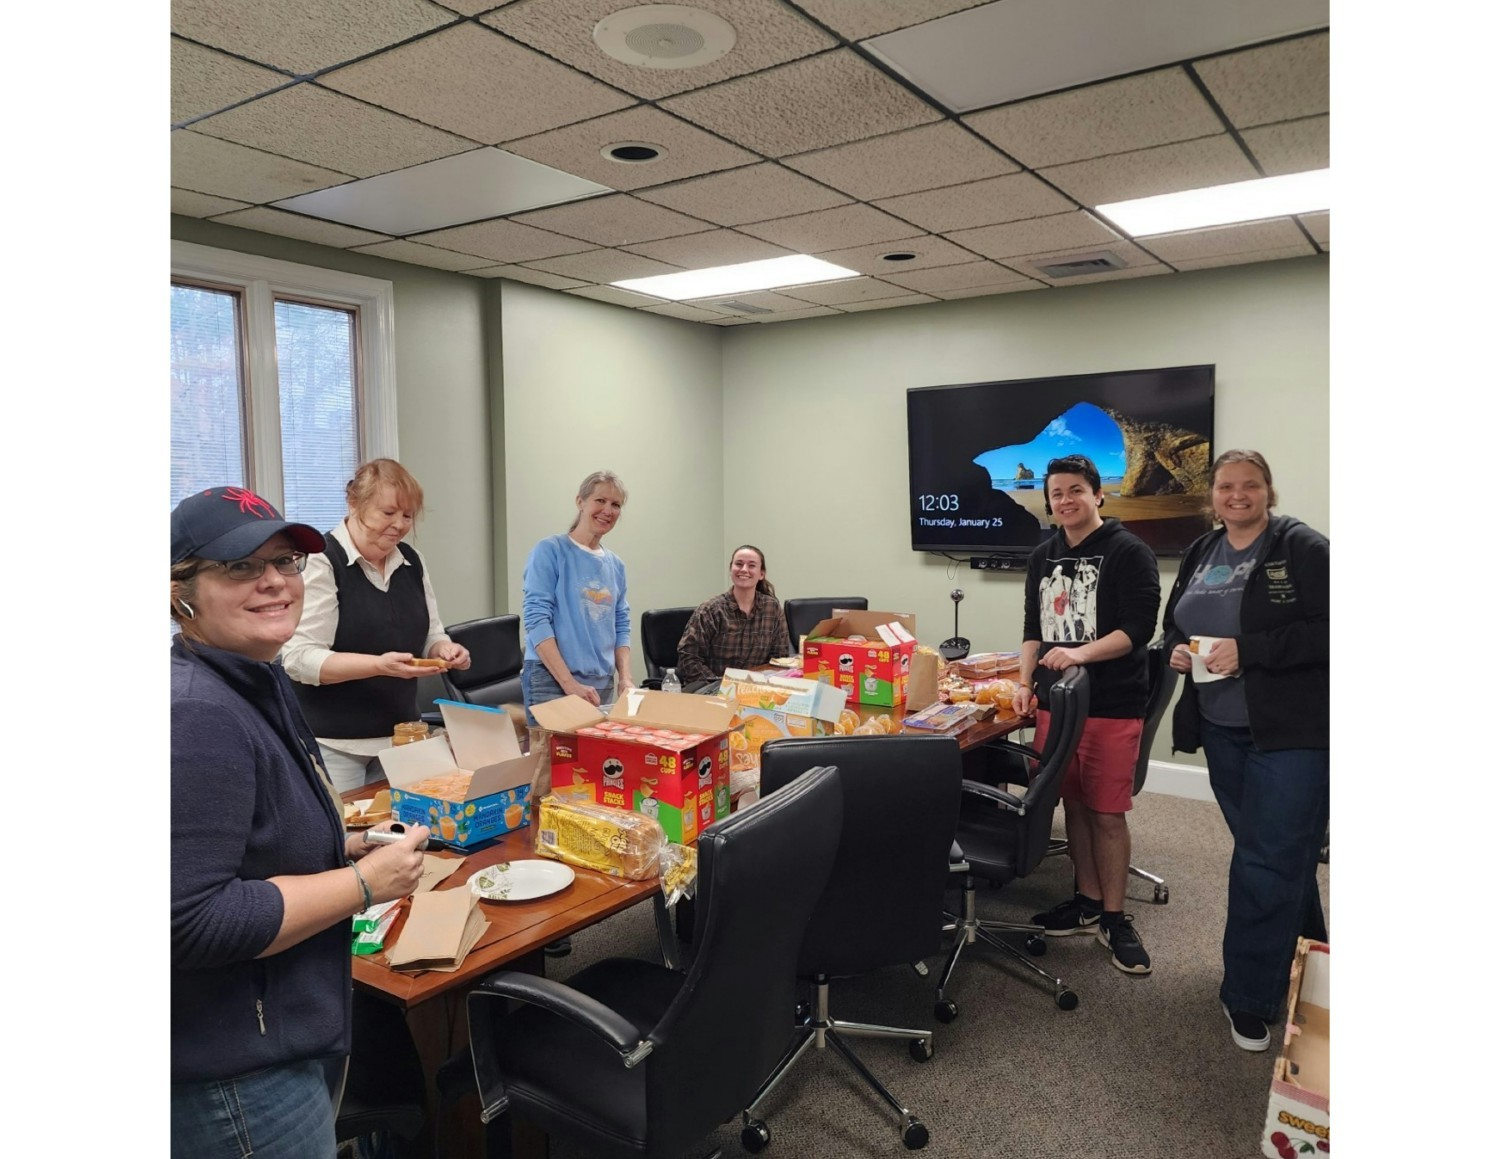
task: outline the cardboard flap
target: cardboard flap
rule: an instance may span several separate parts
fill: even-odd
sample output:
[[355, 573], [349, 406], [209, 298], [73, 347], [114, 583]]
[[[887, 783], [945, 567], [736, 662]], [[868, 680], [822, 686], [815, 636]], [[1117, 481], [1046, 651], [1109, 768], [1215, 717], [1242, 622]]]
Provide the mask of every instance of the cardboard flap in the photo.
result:
[[467, 801], [521, 786], [530, 784], [536, 767], [536, 759], [532, 756], [518, 755], [509, 759], [488, 764], [474, 770], [469, 790], [465, 799]]
[[541, 727], [551, 732], [571, 733], [605, 719], [595, 706], [578, 696], [569, 695], [555, 700], [532, 705], [532, 714]]
[[[521, 755], [519, 746], [509, 714], [502, 709], [438, 699], [436, 703], [442, 714], [453, 759], [458, 768], [477, 773], [483, 767], [512, 759]], [[471, 787], [470, 797], [477, 795]]]
[[712, 734], [729, 730], [735, 715], [735, 709], [723, 700], [707, 696], [646, 690], [637, 702], [636, 697], [617, 703], [610, 715], [610, 719], [689, 733]]
[[455, 760], [446, 735], [385, 749], [379, 754], [382, 768], [390, 785], [396, 788], [403, 788], [429, 777], [441, 775], [453, 771]]
[[915, 614], [883, 611], [850, 610], [838, 612], [835, 617], [821, 621], [808, 633], [808, 638], [827, 637], [846, 637], [850, 635], [863, 635], [872, 640], [880, 639], [879, 627], [883, 625], [898, 623], [909, 633], [915, 633]]

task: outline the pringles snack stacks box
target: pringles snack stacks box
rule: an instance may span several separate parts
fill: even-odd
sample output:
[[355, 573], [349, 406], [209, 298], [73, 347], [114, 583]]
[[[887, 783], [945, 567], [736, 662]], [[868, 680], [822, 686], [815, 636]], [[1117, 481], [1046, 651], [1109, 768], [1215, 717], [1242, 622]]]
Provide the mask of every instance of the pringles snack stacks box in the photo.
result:
[[893, 707], [904, 703], [912, 658], [916, 648], [914, 616], [906, 613], [843, 610], [815, 625], [804, 640], [802, 654], [804, 677], [825, 682], [845, 691], [850, 704]]

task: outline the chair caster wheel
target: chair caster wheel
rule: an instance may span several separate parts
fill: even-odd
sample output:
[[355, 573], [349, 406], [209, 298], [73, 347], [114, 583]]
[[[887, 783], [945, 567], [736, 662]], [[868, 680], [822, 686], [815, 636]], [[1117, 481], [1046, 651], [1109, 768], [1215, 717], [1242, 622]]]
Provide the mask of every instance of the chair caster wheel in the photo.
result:
[[909, 1052], [914, 1061], [925, 1062], [932, 1058], [934, 1050], [931, 1038], [925, 1039], [918, 1038], [910, 1040], [909, 1047]]
[[1056, 1005], [1061, 1009], [1065, 1011], [1070, 1011], [1077, 1008], [1079, 1001], [1077, 994], [1069, 989], [1064, 989], [1056, 994], [1055, 999]]
[[918, 1150], [924, 1148], [929, 1140], [929, 1134], [927, 1128], [918, 1119], [910, 1118], [902, 1129], [901, 1136], [904, 1146], [909, 1150]]
[[1159, 885], [1154, 888], [1153, 895], [1153, 900], [1154, 904], [1164, 905], [1169, 903], [1169, 888], [1165, 885]]
[[769, 1143], [771, 1138], [768, 1126], [761, 1120], [751, 1120], [743, 1126], [740, 1137], [742, 1146], [748, 1153], [759, 1154]]
[[941, 1023], [947, 1024], [953, 1022], [959, 1013], [955, 1002], [949, 999], [942, 999], [934, 1004], [934, 1017]]
[[1024, 944], [1027, 951], [1032, 957], [1040, 957], [1045, 955], [1047, 951], [1047, 944], [1044, 935], [1033, 934], [1028, 936]]

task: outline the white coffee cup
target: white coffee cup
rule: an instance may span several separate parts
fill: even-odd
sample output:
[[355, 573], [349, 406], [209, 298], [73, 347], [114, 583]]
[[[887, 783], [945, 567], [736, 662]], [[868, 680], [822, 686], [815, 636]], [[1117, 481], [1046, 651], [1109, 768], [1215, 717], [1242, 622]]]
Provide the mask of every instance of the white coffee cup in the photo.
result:
[[1193, 681], [1200, 683], [1216, 681], [1226, 678], [1226, 674], [1210, 672], [1206, 666], [1206, 658], [1216, 644], [1223, 638], [1207, 636], [1191, 636], [1188, 643], [1191, 659]]

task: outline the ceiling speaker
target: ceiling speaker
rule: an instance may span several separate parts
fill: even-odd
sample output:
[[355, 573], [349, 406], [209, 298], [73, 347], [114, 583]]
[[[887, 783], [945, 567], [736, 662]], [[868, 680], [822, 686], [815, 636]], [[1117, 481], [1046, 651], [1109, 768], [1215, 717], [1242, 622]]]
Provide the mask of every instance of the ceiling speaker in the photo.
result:
[[674, 5], [643, 5], [620, 10], [605, 17], [594, 27], [593, 38], [600, 49], [612, 58], [636, 67], [660, 69], [685, 69], [709, 63], [728, 53], [736, 43], [736, 32], [730, 24], [715, 14], [693, 7]]

